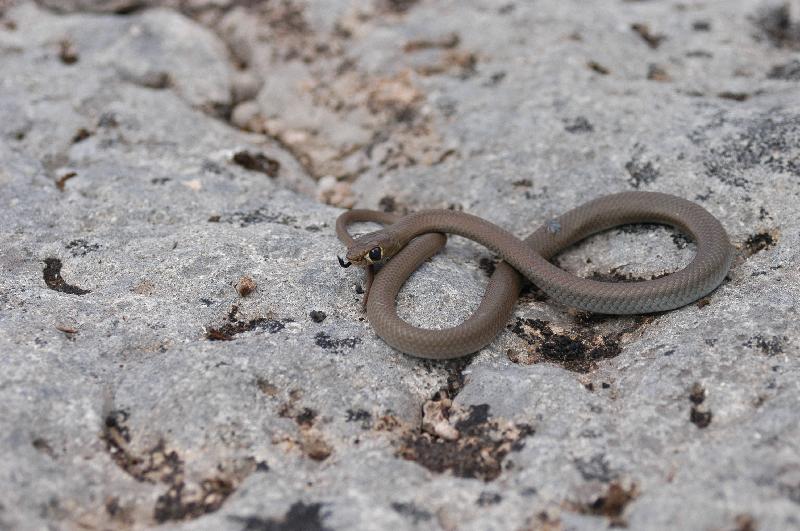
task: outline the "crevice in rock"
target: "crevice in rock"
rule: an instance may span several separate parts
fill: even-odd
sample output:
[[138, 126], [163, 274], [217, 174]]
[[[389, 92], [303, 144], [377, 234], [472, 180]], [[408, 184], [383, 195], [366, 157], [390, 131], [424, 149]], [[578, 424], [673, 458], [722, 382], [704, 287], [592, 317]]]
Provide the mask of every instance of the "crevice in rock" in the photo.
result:
[[57, 258], [46, 258], [44, 262], [45, 266], [43, 273], [43, 278], [45, 283], [49, 289], [67, 294], [80, 295], [90, 294], [90, 290], [86, 290], [66, 282], [61, 275], [62, 261]]
[[505, 460], [509, 453], [523, 449], [525, 439], [534, 434], [534, 429], [529, 425], [491, 417], [488, 403], [465, 408], [454, 404], [448, 399], [428, 401], [423, 407], [423, 420], [421, 429], [406, 430], [398, 442], [397, 456], [416, 463], [436, 473], [449, 472], [458, 477], [479, 479], [487, 483], [499, 477], [503, 470], [513, 467], [512, 463]]
[[[238, 484], [256, 468], [255, 460], [249, 459], [234, 466], [227, 472], [221, 463], [218, 467], [219, 473], [212, 477], [205, 478], [197, 482], [187, 480], [183, 461], [176, 451], [168, 449], [166, 442], [162, 438], [150, 449], [142, 453], [135, 452], [131, 447], [131, 435], [127, 423], [130, 414], [123, 410], [113, 410], [106, 416], [101, 436], [109, 455], [120, 468], [138, 482], [168, 485], [168, 490], [157, 498], [153, 510], [153, 518], [158, 523], [181, 520], [193, 519], [218, 510], [229, 496], [236, 490]], [[119, 498], [115, 498], [115, 512], [129, 512], [120, 505]]]
[[[506, 326], [513, 333], [527, 343], [528, 347], [523, 350], [509, 349], [506, 354], [513, 363], [528, 365], [546, 361], [556, 363], [568, 370], [580, 373], [587, 373], [596, 369], [598, 361], [615, 357], [621, 353], [624, 336], [634, 333], [653, 320], [653, 316], [641, 316], [633, 318], [616, 318], [608, 316], [579, 312], [575, 319], [576, 327], [572, 330], [561, 329], [548, 322], [537, 319], [516, 318], [515, 322]], [[622, 327], [599, 334], [597, 330], [598, 325], [613, 324], [618, 325], [624, 323]]]
[[213, 341], [228, 341], [233, 340], [236, 335], [250, 331], [257, 330], [263, 330], [271, 334], [279, 332], [285, 328], [285, 322], [291, 322], [291, 319], [277, 320], [270, 316], [265, 317], [261, 317], [245, 320], [239, 318], [239, 307], [233, 304], [224, 323], [218, 326], [211, 326], [207, 327], [205, 335], [206, 339]]

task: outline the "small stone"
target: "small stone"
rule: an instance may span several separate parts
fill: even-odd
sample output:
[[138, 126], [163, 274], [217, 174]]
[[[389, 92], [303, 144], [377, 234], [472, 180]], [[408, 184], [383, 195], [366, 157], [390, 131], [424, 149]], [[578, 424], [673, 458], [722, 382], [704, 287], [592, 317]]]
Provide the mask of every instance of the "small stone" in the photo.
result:
[[240, 296], [245, 297], [252, 293], [257, 287], [256, 283], [251, 277], [245, 276], [240, 278], [235, 287]]
[[246, 101], [235, 106], [231, 116], [231, 121], [235, 126], [245, 130], [260, 133], [264, 131], [263, 119], [260, 113], [260, 106], [254, 101]]
[[246, 102], [255, 98], [261, 88], [262, 82], [251, 71], [240, 71], [233, 76], [231, 89], [234, 102]]

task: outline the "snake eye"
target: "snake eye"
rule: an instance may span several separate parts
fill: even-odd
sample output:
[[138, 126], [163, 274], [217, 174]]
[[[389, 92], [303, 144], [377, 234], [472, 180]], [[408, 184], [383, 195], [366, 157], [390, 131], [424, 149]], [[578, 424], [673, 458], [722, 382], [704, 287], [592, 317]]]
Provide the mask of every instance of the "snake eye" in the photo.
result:
[[369, 256], [370, 260], [374, 261], [378, 261], [381, 260], [382, 256], [382, 251], [380, 247], [373, 247], [369, 252]]

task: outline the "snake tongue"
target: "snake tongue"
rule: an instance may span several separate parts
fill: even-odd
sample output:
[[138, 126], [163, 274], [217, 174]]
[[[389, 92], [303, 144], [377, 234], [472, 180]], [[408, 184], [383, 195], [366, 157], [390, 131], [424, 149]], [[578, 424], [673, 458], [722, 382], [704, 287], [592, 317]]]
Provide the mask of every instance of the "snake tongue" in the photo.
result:
[[353, 264], [349, 261], [345, 262], [341, 257], [337, 256], [338, 261], [341, 267], [346, 268], [351, 266]]

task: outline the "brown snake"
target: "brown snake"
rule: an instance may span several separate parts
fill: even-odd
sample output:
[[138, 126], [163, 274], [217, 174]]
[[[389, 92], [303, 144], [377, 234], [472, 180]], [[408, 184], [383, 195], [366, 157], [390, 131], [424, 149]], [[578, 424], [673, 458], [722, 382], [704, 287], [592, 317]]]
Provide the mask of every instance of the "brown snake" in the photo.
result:
[[[733, 256], [733, 248], [723, 227], [717, 219], [701, 206], [679, 197], [657, 192], [624, 192], [595, 199], [547, 222], [524, 240], [485, 220], [469, 214], [447, 210], [427, 210], [403, 216], [368, 210], [348, 210], [337, 219], [337, 235], [348, 248], [345, 260], [338, 258], [343, 268], [353, 264], [367, 268], [366, 308], [368, 320], [381, 338], [400, 351], [424, 358], [447, 359], [475, 352], [489, 343], [508, 322], [521, 288], [522, 274], [556, 301], [572, 307], [604, 314], [639, 314], [675, 309], [690, 303], [712, 292], [727, 275]], [[424, 329], [412, 326], [398, 317], [395, 304], [397, 294], [410, 275], [446, 243], [444, 232], [459, 235], [481, 243], [502, 258], [491, 277], [480, 305], [468, 319], [454, 327], [443, 329]], [[679, 271], [654, 280], [622, 283], [605, 282], [580, 278], [553, 265], [548, 260], [571, 245], [597, 232], [630, 223], [657, 223], [673, 226], [692, 237], [698, 249], [691, 263]], [[354, 238], [347, 232], [348, 223], [370, 221], [386, 225], [383, 229]], [[377, 275], [373, 270], [376, 264], [383, 264]]]

